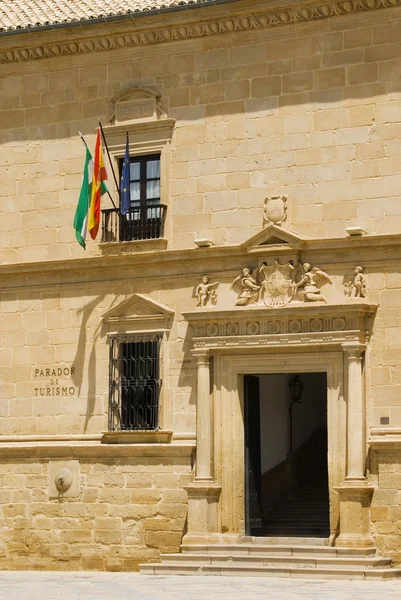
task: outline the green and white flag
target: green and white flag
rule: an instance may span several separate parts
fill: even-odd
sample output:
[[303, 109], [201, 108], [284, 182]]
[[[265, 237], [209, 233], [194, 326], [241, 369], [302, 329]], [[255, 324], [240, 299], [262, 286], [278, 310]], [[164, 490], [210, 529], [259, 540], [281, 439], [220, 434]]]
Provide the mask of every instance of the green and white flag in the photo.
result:
[[79, 198], [73, 224], [76, 232], [76, 237], [80, 245], [85, 249], [87, 245], [85, 241], [86, 237], [88, 221], [88, 212], [91, 194], [94, 164], [91, 154], [88, 148], [86, 148], [85, 164], [84, 167], [82, 184]]

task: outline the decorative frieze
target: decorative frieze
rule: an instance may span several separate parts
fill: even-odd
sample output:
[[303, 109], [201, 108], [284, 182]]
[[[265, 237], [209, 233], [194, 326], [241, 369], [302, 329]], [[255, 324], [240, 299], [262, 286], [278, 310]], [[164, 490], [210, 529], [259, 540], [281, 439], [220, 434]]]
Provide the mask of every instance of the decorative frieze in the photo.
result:
[[342, 0], [319, 3], [312, 5], [298, 5], [290, 7], [275, 7], [256, 14], [227, 17], [196, 23], [183, 24], [178, 26], [167, 26], [151, 29], [134, 31], [117, 35], [71, 40], [61, 43], [37, 44], [32, 46], [6, 50], [0, 53], [0, 63], [7, 64], [26, 61], [64, 56], [89, 54], [99, 52], [185, 40], [212, 36], [224, 33], [265, 29], [293, 23], [306, 22], [355, 13], [395, 7], [401, 5], [401, 0]]
[[291, 305], [284, 308], [279, 308], [268, 310], [258, 307], [246, 310], [234, 309], [223, 311], [213, 310], [206, 313], [194, 312], [182, 314], [193, 326], [192, 333], [194, 348], [229, 348], [243, 346], [277, 346], [290, 345], [303, 346], [324, 344], [333, 345], [354, 342], [364, 344], [368, 342], [370, 328], [367, 318], [375, 313], [377, 306], [363, 301], [349, 305], [330, 305], [324, 309], [314, 304], [303, 304], [291, 309]]

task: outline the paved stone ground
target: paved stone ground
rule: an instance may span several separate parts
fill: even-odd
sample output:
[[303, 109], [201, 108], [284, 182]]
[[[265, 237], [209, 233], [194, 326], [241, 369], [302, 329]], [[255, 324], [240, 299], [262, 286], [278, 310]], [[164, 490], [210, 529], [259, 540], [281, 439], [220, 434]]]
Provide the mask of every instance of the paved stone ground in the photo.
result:
[[268, 600], [401, 600], [401, 579], [385, 582], [300, 580], [294, 579], [262, 578], [178, 576], [158, 577], [140, 575], [136, 573], [98, 573], [0, 572], [0, 600], [185, 600], [254, 600], [258, 598]]

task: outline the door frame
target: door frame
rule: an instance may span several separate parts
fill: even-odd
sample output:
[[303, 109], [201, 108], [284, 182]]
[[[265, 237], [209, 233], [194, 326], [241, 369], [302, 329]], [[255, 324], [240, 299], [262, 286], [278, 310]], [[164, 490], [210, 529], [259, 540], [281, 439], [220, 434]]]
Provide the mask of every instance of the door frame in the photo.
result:
[[342, 351], [301, 352], [299, 351], [280, 353], [275, 352], [227, 354], [215, 353], [214, 397], [215, 401], [215, 413], [214, 460], [216, 480], [221, 484], [222, 488], [219, 504], [219, 519], [220, 532], [245, 534], [245, 502], [244, 419], [244, 396], [243, 375], [253, 375], [302, 372], [306, 373], [322, 372], [327, 374], [328, 473], [330, 508], [330, 541], [334, 540], [339, 531], [339, 506], [338, 495], [334, 490], [344, 479], [346, 471], [346, 428], [347, 418], [344, 391], [344, 360]]

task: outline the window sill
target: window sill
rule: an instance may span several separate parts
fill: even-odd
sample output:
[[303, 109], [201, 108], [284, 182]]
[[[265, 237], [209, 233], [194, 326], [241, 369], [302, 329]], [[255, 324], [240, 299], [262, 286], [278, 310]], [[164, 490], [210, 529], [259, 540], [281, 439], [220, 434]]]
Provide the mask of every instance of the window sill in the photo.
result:
[[118, 242], [103, 242], [98, 245], [102, 253], [102, 254], [113, 255], [118, 255], [133, 254], [139, 252], [159, 251], [167, 248], [168, 240], [165, 238], [157, 238], [159, 239], [137, 240]]
[[101, 443], [106, 444], [151, 444], [155, 443], [160, 444], [162, 443], [167, 444], [171, 443], [173, 435], [173, 431], [128, 431], [108, 432], [104, 432], [101, 439]]

